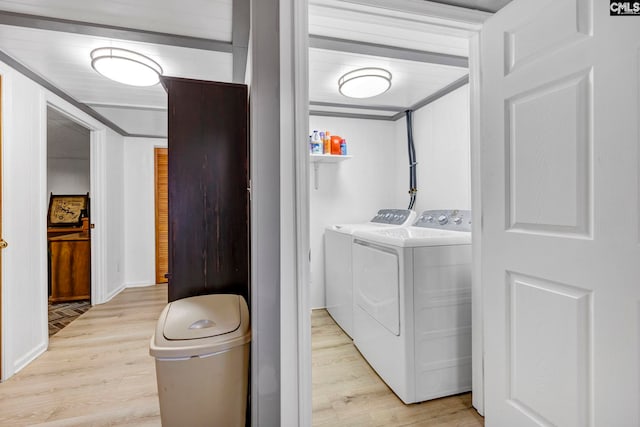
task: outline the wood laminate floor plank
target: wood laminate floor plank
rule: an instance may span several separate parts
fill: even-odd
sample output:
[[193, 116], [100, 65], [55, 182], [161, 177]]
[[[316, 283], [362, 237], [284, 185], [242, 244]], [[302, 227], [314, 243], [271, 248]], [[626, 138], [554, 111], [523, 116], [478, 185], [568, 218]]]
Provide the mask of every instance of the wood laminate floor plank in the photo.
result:
[[29, 425], [48, 426], [160, 426], [154, 359], [148, 353], [149, 341], [160, 313], [167, 301], [167, 285], [158, 285], [152, 287], [127, 289], [105, 304], [93, 307], [50, 339], [49, 350], [28, 366], [0, 386], [0, 426], [25, 426]]
[[368, 427], [415, 426], [434, 427], [476, 427], [485, 425], [483, 419], [471, 405], [471, 394], [467, 393], [416, 404], [406, 405], [388, 388], [357, 350], [350, 339], [336, 324], [326, 310], [313, 310], [312, 315], [312, 370], [313, 392], [313, 425], [317, 427], [331, 426]]

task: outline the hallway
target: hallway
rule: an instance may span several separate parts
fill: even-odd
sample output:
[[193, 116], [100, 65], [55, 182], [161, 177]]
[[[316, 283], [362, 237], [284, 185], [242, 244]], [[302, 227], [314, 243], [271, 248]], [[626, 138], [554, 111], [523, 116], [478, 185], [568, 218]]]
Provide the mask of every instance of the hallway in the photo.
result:
[[150, 287], [126, 289], [107, 303], [92, 308], [50, 339], [49, 350], [28, 366], [0, 386], [0, 426], [42, 425], [47, 426], [105, 426], [109, 425], [160, 426], [160, 421], [156, 387], [154, 360], [148, 353], [149, 341], [160, 313], [167, 301], [167, 285], [158, 285]]
[[[160, 426], [154, 360], [148, 353], [149, 340], [158, 317], [167, 300], [167, 285], [157, 285], [150, 287], [126, 289], [109, 302], [92, 308], [51, 338], [49, 351], [0, 386], [0, 426]], [[482, 419], [470, 406], [470, 393], [410, 406], [403, 405], [375, 374], [324, 310], [315, 310], [313, 316], [314, 426], [373, 426], [413, 425], [418, 426], [482, 426]]]

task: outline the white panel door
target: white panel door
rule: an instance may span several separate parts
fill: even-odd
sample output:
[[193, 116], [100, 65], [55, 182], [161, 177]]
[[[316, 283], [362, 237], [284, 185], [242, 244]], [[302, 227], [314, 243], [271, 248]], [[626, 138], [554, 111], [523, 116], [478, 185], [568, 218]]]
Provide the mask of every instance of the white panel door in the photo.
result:
[[485, 311], [485, 411], [487, 427], [568, 426], [640, 426], [640, 277], [639, 188], [640, 16], [609, 17], [609, 0], [516, 0], [486, 22], [481, 35], [482, 42], [482, 272]]

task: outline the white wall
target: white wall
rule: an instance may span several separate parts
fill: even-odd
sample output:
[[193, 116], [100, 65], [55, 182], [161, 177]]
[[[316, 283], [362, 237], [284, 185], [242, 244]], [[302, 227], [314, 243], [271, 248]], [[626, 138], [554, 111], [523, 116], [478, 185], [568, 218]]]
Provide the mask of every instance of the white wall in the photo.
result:
[[[417, 177], [418, 191], [414, 209], [419, 213], [428, 209], [471, 209], [471, 201], [469, 85], [466, 85], [413, 113], [413, 131], [417, 162]], [[398, 196], [397, 203], [405, 208], [408, 204], [409, 174], [407, 142], [406, 118], [396, 121], [396, 147], [399, 154], [396, 158], [396, 190], [394, 194]]]
[[47, 194], [85, 194], [90, 192], [90, 130], [73, 121], [72, 119], [53, 108], [47, 108]]
[[167, 146], [167, 139], [137, 138], [125, 138], [124, 145], [124, 180], [126, 184], [124, 190], [124, 215], [125, 269], [124, 278], [126, 287], [155, 284], [155, 185], [154, 148]]
[[87, 194], [90, 190], [90, 163], [89, 159], [60, 158], [53, 158], [49, 157], [47, 161], [47, 194]]
[[251, 312], [252, 334], [251, 363], [252, 393], [251, 406], [252, 425], [276, 426], [281, 424], [281, 341], [280, 306], [282, 282], [281, 269], [281, 237], [280, 142], [281, 138], [280, 95], [280, 52], [278, 36], [279, 24], [279, 7], [281, 0], [251, 0], [251, 27], [250, 50], [251, 54], [250, 109], [250, 121], [251, 227]]
[[94, 106], [92, 108], [122, 128], [127, 130], [129, 134], [149, 136], [155, 136], [161, 138], [167, 136], [168, 116], [166, 109], [161, 109], [149, 110], [108, 106]]
[[0, 74], [3, 78], [2, 93], [3, 170], [2, 233], [9, 246], [3, 251], [2, 276], [2, 346], [3, 380], [20, 370], [46, 349], [48, 344], [47, 317], [47, 257], [46, 218], [48, 202], [46, 170], [47, 154], [46, 108], [48, 102], [63, 109], [97, 132], [106, 157], [98, 162], [104, 170], [103, 185], [105, 192], [102, 202], [109, 211], [104, 223], [97, 223], [95, 227], [104, 227], [102, 233], [106, 256], [99, 273], [105, 279], [98, 295], [100, 300], [107, 294], [114, 294], [124, 286], [117, 266], [123, 262], [123, 234], [124, 229], [122, 163], [123, 138], [100, 123], [6, 65], [0, 62]]
[[106, 133], [106, 177], [106, 217], [103, 221], [106, 232], [106, 274], [105, 295], [110, 299], [124, 288], [124, 272], [125, 268], [124, 239], [125, 221], [124, 186], [124, 138], [109, 129]]
[[311, 256], [311, 307], [325, 307], [324, 267], [324, 229], [333, 224], [367, 222], [380, 208], [405, 208], [405, 202], [401, 205], [396, 204], [400, 197], [394, 193], [396, 178], [395, 167], [398, 154], [396, 147], [395, 123], [388, 121], [352, 119], [310, 116], [310, 130], [330, 131], [332, 135], [339, 135], [346, 139], [348, 153], [354, 157], [336, 164], [318, 164], [318, 189], [315, 190], [314, 165], [311, 165], [310, 192], [310, 234]]

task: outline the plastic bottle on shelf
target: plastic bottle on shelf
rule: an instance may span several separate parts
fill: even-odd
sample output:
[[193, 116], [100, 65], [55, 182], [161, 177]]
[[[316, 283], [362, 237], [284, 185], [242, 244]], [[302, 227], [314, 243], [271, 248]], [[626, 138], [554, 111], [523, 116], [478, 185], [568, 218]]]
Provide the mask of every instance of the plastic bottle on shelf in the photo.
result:
[[340, 144], [340, 154], [343, 155], [347, 155], [347, 144], [346, 139], [341, 139]]
[[331, 154], [331, 136], [329, 131], [325, 131], [325, 134], [323, 142], [323, 153], [328, 155]]
[[333, 155], [340, 155], [340, 142], [342, 138], [341, 137], [336, 135], [332, 135], [331, 138], [331, 152], [329, 152]]
[[322, 148], [320, 136], [319, 132], [316, 130], [313, 131], [311, 146], [311, 150], [312, 154], [322, 154]]

